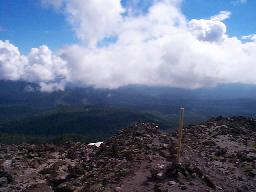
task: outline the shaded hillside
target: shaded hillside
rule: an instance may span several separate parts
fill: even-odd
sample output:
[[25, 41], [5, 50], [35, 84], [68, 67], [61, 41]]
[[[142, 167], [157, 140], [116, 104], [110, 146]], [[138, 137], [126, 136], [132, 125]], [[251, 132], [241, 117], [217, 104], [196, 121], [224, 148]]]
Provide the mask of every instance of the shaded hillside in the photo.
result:
[[172, 122], [167, 119], [160, 117], [147, 113], [137, 112], [129, 110], [122, 109], [108, 108], [95, 108], [85, 107], [83, 108], [60, 108], [36, 115], [30, 116], [26, 118], [22, 118], [18, 120], [10, 121], [0, 124], [0, 133], [6, 133], [12, 135], [23, 135], [34, 136], [38, 137], [41, 136], [50, 138], [55, 137], [60, 135], [73, 134], [82, 135], [86, 136], [89, 140], [97, 140], [105, 138], [110, 136], [119, 129], [126, 127], [136, 122], [152, 122], [157, 123], [164, 128], [169, 128], [173, 126]]

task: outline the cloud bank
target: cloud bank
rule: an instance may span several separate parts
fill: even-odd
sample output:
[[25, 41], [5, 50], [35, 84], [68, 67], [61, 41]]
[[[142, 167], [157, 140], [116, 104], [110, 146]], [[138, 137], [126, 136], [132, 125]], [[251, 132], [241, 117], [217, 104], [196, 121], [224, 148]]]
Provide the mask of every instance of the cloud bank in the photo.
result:
[[64, 47], [56, 54], [52, 53], [46, 45], [32, 49], [28, 55], [22, 55], [16, 47], [7, 41], [0, 41], [0, 79], [21, 80], [38, 83], [43, 91], [63, 90], [67, 85], [86, 86], [92, 86], [98, 88], [116, 88], [131, 84], [154, 85], [188, 88], [196, 88], [216, 85], [226, 83], [243, 83], [256, 84], [256, 67], [255, 63], [256, 57], [256, 43], [251, 35], [243, 36], [248, 40], [244, 42], [237, 37], [231, 37], [227, 35], [227, 27], [224, 22], [232, 15], [227, 11], [222, 11], [218, 14], [209, 18], [196, 19], [188, 20], [180, 10], [182, 0], [157, 0], [152, 2], [145, 11], [139, 11], [135, 0], [126, 7], [122, 5], [120, 0], [87, 0], [85, 4], [83, 0], [43, 0], [43, 4], [53, 7], [63, 13], [81, 43]]

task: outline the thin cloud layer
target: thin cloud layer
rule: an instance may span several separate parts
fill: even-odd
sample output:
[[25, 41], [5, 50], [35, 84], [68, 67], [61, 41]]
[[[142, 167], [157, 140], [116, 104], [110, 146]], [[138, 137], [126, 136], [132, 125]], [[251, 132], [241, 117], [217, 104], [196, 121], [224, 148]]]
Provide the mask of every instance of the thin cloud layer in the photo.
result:
[[[91, 86], [99, 88], [115, 88], [132, 84], [155, 85], [189, 88], [195, 88], [218, 85], [224, 83], [245, 83], [256, 84], [256, 67], [254, 63], [256, 56], [256, 43], [251, 36], [247, 36], [247, 42], [243, 42], [236, 37], [228, 37], [227, 28], [224, 21], [232, 15], [227, 11], [223, 11], [218, 14], [207, 19], [194, 19], [189, 21], [180, 10], [181, 0], [159, 0], [149, 5], [146, 12], [137, 11], [136, 1], [127, 7], [123, 7], [120, 0], [89, 0], [85, 3], [81, 0], [58, 0], [52, 1], [44, 0], [44, 5], [49, 5], [63, 12], [77, 36], [81, 40], [81, 44], [68, 46], [61, 49], [57, 55], [51, 52], [47, 46], [32, 49], [27, 56], [21, 55], [18, 49], [7, 41], [0, 41], [0, 79], [21, 80], [38, 83], [43, 91], [63, 90], [69, 84], [77, 86]], [[98, 46], [103, 43], [108, 46]]]
[[233, 0], [233, 4], [243, 4], [247, 3], [247, 0]]
[[242, 36], [242, 38], [243, 40], [256, 41], [256, 34], [250, 34], [252, 35], [248, 35]]
[[213, 21], [223, 21], [229, 18], [231, 18], [229, 17], [233, 14], [231, 12], [227, 11], [221, 11], [218, 15], [212, 16], [211, 19]]

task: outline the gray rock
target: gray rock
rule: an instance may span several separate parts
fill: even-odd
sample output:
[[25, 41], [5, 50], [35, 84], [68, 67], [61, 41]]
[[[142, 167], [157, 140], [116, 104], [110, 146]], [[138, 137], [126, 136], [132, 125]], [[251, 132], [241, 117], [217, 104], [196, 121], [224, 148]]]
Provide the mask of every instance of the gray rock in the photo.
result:
[[174, 181], [168, 181], [168, 185], [171, 186], [178, 184]]
[[116, 187], [115, 190], [115, 192], [121, 192], [122, 191], [121, 187]]
[[0, 180], [0, 187], [6, 187], [8, 184], [8, 179], [5, 177], [1, 177]]

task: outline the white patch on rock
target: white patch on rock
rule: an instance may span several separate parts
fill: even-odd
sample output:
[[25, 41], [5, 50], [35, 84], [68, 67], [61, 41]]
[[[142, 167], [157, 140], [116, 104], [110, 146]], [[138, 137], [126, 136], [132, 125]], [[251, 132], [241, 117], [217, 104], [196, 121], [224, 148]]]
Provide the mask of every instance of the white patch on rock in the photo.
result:
[[104, 142], [98, 142], [94, 143], [90, 143], [87, 145], [92, 146], [100, 147], [100, 145]]

